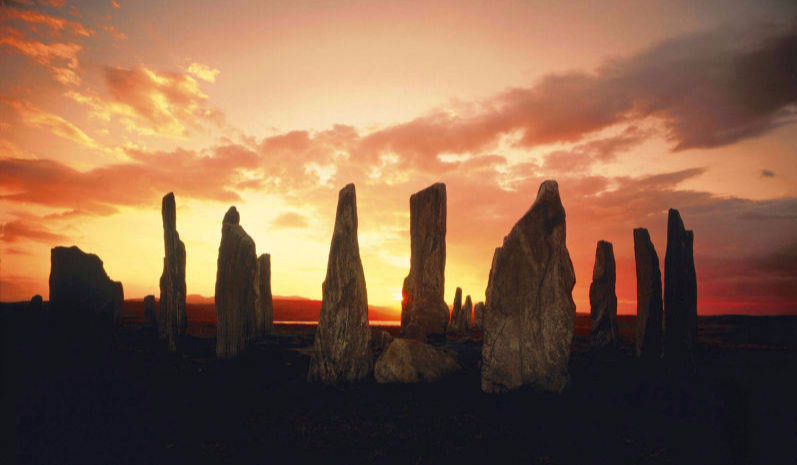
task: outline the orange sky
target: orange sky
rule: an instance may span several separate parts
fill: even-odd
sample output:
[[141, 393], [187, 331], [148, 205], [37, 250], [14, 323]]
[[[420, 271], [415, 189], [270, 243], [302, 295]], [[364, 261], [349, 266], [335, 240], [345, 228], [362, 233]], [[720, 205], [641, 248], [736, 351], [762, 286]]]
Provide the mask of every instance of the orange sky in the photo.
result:
[[186, 244], [188, 293], [213, 295], [222, 216], [234, 204], [260, 253], [271, 252], [273, 294], [320, 298], [339, 188], [350, 182], [357, 184], [361, 251], [371, 304], [397, 307], [409, 262], [409, 195], [437, 181], [448, 184], [446, 298], [451, 301], [456, 286], [482, 301], [494, 248], [531, 204], [542, 179], [558, 179], [568, 218], [568, 245], [578, 278], [574, 294], [578, 312], [589, 311], [587, 294], [597, 240], [613, 241], [618, 264], [617, 292], [622, 313], [633, 313], [635, 293], [632, 228], [648, 227], [663, 264], [667, 208], [679, 208], [687, 227], [694, 230], [701, 313], [797, 313], [797, 69], [797, 4], [781, 1], [632, 2], [474, 2], [309, 2], [1, 1], [0, 18], [0, 301], [27, 299], [36, 292], [46, 296], [50, 247], [74, 244], [101, 257], [110, 276], [123, 282], [127, 298], [157, 293], [163, 253], [160, 199], [168, 191], [176, 192], [179, 232]]

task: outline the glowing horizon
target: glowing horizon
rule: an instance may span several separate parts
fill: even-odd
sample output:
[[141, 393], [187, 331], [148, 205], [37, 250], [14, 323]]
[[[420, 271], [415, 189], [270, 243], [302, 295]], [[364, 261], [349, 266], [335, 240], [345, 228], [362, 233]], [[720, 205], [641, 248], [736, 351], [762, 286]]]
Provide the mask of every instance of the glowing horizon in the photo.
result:
[[576, 311], [589, 312], [588, 292], [597, 240], [615, 244], [619, 313], [635, 313], [632, 228], [648, 227], [663, 268], [667, 208], [678, 208], [688, 229], [694, 230], [699, 313], [797, 313], [797, 162], [797, 77], [789, 63], [797, 48], [797, 6], [751, 2], [651, 2], [630, 8], [619, 0], [597, 6], [587, 1], [555, 6], [516, 1], [483, 3], [367, 2], [215, 3], [97, 2], [87, 5], [51, 1], [3, 1], [0, 19], [0, 301], [46, 296], [50, 247], [73, 244], [101, 258], [110, 277], [123, 283], [127, 299], [157, 293], [163, 254], [160, 197], [172, 190], [176, 195], [178, 232], [186, 245], [188, 294], [213, 296], [222, 215], [231, 204], [239, 209], [242, 225], [262, 253], [271, 253], [273, 294], [320, 299], [339, 188], [352, 181], [357, 187], [360, 249], [371, 305], [397, 309], [409, 262], [409, 195], [435, 182], [446, 182], [448, 195], [446, 299], [450, 304], [456, 287], [482, 302], [494, 249], [531, 204], [543, 179], [557, 179], [567, 215], [568, 246], [576, 272]]

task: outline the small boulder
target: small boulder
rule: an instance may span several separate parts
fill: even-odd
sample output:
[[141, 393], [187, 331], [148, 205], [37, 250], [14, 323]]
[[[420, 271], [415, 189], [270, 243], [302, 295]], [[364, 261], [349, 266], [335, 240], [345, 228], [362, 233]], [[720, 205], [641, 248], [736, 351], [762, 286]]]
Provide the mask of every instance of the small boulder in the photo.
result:
[[460, 370], [461, 368], [454, 354], [425, 343], [416, 340], [399, 338], [393, 340], [377, 361], [374, 368], [375, 380], [380, 383], [412, 383], [437, 381]]
[[144, 308], [145, 328], [148, 329], [153, 329], [157, 330], [158, 326], [157, 322], [156, 307], [156, 303], [154, 295], [147, 295], [143, 301]]

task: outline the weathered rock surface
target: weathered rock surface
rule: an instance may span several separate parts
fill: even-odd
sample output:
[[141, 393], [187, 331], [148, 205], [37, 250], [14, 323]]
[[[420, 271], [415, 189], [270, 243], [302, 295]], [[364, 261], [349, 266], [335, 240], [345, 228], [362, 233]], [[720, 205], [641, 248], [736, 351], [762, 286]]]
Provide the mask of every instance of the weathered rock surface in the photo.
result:
[[143, 299], [145, 322], [145, 327], [149, 329], [158, 329], [157, 317], [156, 312], [156, 303], [154, 295], [148, 295]]
[[683, 222], [678, 211], [670, 208], [668, 218], [667, 243], [665, 258], [664, 297], [665, 332], [664, 339], [664, 356], [668, 366], [675, 369], [693, 371], [695, 362], [694, 358], [697, 339], [697, 285], [693, 254], [693, 231], [685, 229]]
[[437, 381], [460, 370], [461, 368], [454, 354], [416, 340], [399, 338], [393, 340], [377, 361], [374, 368], [374, 375], [377, 382], [382, 383], [412, 383]]
[[502, 246], [496, 249], [488, 281], [481, 369], [481, 387], [484, 392], [501, 392], [527, 385], [550, 391], [561, 392], [569, 381], [568, 365], [575, 320], [575, 305], [571, 295], [576, 279], [566, 243], [565, 211], [561, 202], [556, 181], [545, 181], [540, 187], [537, 197], [530, 209], [515, 225], [505, 238]]
[[270, 279], [271, 275], [270, 254], [261, 254], [257, 260], [257, 270], [255, 279], [256, 303], [256, 336], [262, 337], [273, 333], [273, 304]]
[[649, 360], [657, 360], [661, 357], [662, 339], [662, 295], [661, 276], [658, 257], [647, 230], [643, 228], [636, 228], [633, 232], [636, 269], [637, 291], [636, 353], [638, 357]]
[[462, 308], [462, 318], [464, 322], [463, 324], [466, 333], [470, 329], [472, 321], [473, 315], [473, 306], [471, 296], [467, 294], [464, 304]]
[[371, 343], [372, 349], [375, 354], [381, 354], [390, 344], [393, 340], [391, 334], [386, 331], [376, 327], [371, 327]]
[[421, 340], [428, 338], [445, 336], [447, 325], [449, 321], [449, 311], [444, 299], [444, 282], [446, 251], [446, 188], [444, 184], [438, 183], [412, 195], [410, 201], [411, 266], [410, 271], [403, 284], [403, 295], [401, 319], [401, 336]]
[[124, 298], [122, 284], [109, 278], [104, 269], [103, 263], [97, 255], [84, 253], [77, 246], [71, 247], [56, 247], [51, 250], [51, 270], [49, 280], [49, 310], [53, 318], [61, 328], [75, 338], [87, 338], [85, 342], [111, 343], [115, 336], [116, 327], [121, 323], [121, 315]]
[[322, 300], [318, 326], [315, 333], [313, 349], [307, 380], [337, 385], [360, 381], [370, 375], [374, 363], [371, 342], [371, 331], [369, 326], [366, 284], [360, 257], [357, 232], [358, 224], [355, 185], [350, 184], [340, 190], [333, 235], [330, 248], [326, 277], [322, 287]]
[[473, 323], [472, 327], [474, 331], [483, 331], [484, 321], [484, 316], [485, 306], [484, 302], [478, 302], [474, 307]]
[[450, 335], [460, 335], [467, 329], [462, 306], [462, 289], [457, 286], [455, 293], [454, 301], [453, 302], [450, 321], [448, 325], [447, 332]]
[[173, 352], [177, 350], [177, 339], [184, 335], [187, 329], [186, 304], [186, 283], [185, 279], [186, 257], [186, 249], [176, 229], [176, 208], [174, 194], [170, 192], [162, 198], [162, 217], [164, 233], [164, 261], [163, 270], [160, 280], [160, 312], [158, 318], [159, 337], [168, 341], [169, 350]]
[[235, 207], [231, 207], [225, 215], [222, 227], [222, 235], [217, 264], [217, 274], [215, 288], [215, 304], [218, 320], [216, 353], [218, 358], [233, 358], [248, 348], [255, 335], [255, 278], [257, 263], [255, 252], [255, 243], [239, 224], [240, 217]]
[[617, 300], [615, 288], [616, 284], [616, 266], [612, 243], [605, 241], [599, 241], [597, 245], [595, 262], [593, 270], [593, 276], [589, 291], [591, 311], [591, 343], [593, 347], [599, 348], [609, 346], [616, 346], [619, 341], [617, 318]]

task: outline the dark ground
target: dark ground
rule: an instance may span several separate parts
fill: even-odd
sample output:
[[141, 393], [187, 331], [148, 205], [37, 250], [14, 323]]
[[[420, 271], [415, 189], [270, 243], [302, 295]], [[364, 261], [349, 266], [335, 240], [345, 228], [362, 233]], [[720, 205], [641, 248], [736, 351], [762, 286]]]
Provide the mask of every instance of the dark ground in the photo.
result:
[[44, 341], [58, 340], [56, 328], [42, 329], [41, 318], [5, 304], [0, 312], [4, 329], [4, 418], [13, 434], [4, 436], [6, 462], [70, 464], [181, 463], [266, 463], [495, 464], [499, 463], [568, 464], [610, 463], [668, 464], [797, 463], [797, 317], [701, 317], [698, 374], [689, 380], [667, 376], [660, 367], [642, 367], [632, 356], [634, 317], [620, 317], [623, 344], [620, 351], [594, 354], [588, 350], [588, 318], [579, 315], [570, 367], [571, 386], [561, 395], [524, 390], [500, 396], [482, 394], [479, 388], [478, 341], [455, 346], [467, 371], [443, 382], [425, 385], [380, 385], [370, 382], [341, 391], [305, 382], [312, 327], [280, 327], [280, 335], [258, 344], [251, 354], [233, 363], [214, 359], [214, 339], [200, 336], [214, 333], [210, 324], [193, 324], [182, 356], [172, 355], [136, 319], [126, 318], [115, 350], [92, 358]]

